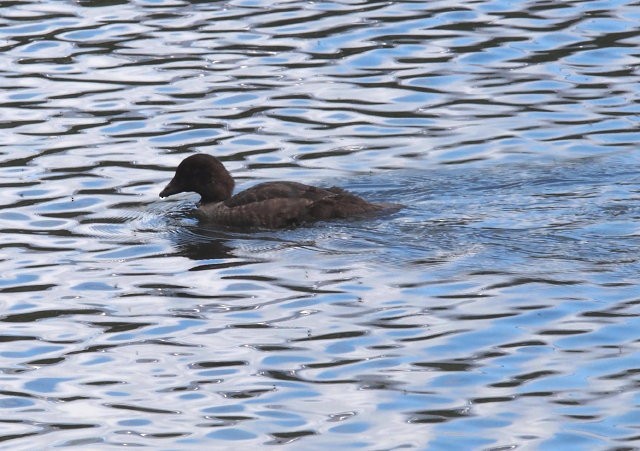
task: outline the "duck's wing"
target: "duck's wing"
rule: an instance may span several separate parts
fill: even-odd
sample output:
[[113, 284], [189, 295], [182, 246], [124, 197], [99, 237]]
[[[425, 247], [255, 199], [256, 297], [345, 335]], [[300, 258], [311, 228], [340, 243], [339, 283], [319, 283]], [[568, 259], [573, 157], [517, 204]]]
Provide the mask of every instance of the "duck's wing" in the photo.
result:
[[362, 217], [383, 210], [381, 205], [369, 203], [355, 195], [336, 187], [325, 189], [294, 182], [265, 182], [248, 189], [223, 202], [200, 205], [199, 211], [204, 219], [231, 227], [280, 228], [321, 220]]
[[263, 228], [272, 229], [298, 225], [308, 220], [308, 210], [314, 201], [299, 197], [293, 198], [278, 197], [257, 201], [251, 201], [245, 204], [233, 206], [229, 206], [222, 202], [202, 205], [197, 209], [201, 219], [231, 227], [248, 228]]
[[233, 208], [274, 199], [303, 199], [313, 201], [319, 200], [337, 194], [340, 190], [335, 188], [325, 189], [294, 182], [276, 181], [278, 182], [267, 182], [259, 184], [237, 194], [224, 202], [225, 206]]

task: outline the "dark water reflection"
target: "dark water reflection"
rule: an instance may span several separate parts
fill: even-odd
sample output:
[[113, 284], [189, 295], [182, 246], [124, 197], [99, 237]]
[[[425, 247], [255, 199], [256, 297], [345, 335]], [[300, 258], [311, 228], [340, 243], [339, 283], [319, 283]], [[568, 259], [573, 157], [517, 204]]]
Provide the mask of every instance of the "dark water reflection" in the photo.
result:
[[[640, 185], [638, 73], [640, 5], [631, 1], [325, 2], [95, 1], [0, 1], [0, 112], [2, 208], [0, 212], [1, 440], [8, 450], [59, 447], [148, 446], [163, 449], [244, 448], [287, 443], [306, 449], [508, 449], [629, 449], [640, 446], [639, 347]], [[220, 156], [243, 187], [273, 178], [342, 186], [372, 200], [402, 203], [408, 207], [388, 217], [269, 232], [242, 233], [200, 224], [192, 216], [193, 196], [162, 201], [156, 197], [179, 161], [196, 150]]]

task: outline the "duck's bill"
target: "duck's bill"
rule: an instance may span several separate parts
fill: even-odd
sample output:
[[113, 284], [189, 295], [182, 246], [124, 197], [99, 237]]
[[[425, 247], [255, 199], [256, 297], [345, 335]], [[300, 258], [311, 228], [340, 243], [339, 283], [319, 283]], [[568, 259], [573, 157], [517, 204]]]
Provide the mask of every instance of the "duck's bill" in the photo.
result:
[[167, 197], [181, 192], [180, 188], [176, 184], [173, 179], [160, 193], [159, 195], [162, 199]]

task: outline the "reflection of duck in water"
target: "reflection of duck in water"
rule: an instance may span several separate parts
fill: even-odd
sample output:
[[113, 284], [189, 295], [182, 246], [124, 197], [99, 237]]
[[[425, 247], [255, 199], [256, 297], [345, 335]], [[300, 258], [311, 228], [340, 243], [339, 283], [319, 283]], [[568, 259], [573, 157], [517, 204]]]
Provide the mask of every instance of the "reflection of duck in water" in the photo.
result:
[[279, 181], [261, 183], [233, 196], [234, 180], [220, 161], [215, 157], [204, 154], [195, 154], [184, 159], [179, 165], [173, 178], [160, 194], [162, 198], [183, 192], [195, 192], [201, 195], [198, 213], [206, 220], [220, 224], [236, 227], [282, 228], [320, 220], [363, 217], [390, 209], [396, 210], [397, 206], [370, 203], [355, 195], [336, 187], [324, 189], [294, 182]]

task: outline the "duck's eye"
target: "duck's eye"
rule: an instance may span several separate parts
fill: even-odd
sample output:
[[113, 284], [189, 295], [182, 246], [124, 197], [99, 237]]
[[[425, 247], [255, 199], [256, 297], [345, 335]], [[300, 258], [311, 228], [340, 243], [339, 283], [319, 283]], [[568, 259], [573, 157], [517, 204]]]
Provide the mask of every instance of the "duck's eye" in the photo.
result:
[[192, 178], [203, 181], [207, 182], [212, 178], [210, 173], [203, 168], [195, 168], [195, 169], [192, 173]]

